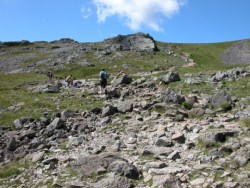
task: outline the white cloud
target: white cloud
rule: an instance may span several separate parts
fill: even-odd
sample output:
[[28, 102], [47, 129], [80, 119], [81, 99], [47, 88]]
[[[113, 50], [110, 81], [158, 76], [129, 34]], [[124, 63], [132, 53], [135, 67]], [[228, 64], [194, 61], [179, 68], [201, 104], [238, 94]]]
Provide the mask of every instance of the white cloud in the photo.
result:
[[122, 18], [123, 22], [128, 25], [130, 29], [135, 30], [139, 30], [142, 26], [146, 26], [156, 31], [160, 31], [163, 30], [161, 26], [162, 21], [166, 18], [170, 18], [173, 14], [177, 13], [182, 5], [184, 5], [186, 0], [92, 0], [95, 5], [96, 5], [97, 9], [98, 22], [105, 22], [107, 18], [112, 16], [117, 15]]
[[93, 12], [92, 11], [90, 8], [83, 8], [85, 7], [81, 8], [81, 12], [84, 19], [86, 19], [91, 16]]

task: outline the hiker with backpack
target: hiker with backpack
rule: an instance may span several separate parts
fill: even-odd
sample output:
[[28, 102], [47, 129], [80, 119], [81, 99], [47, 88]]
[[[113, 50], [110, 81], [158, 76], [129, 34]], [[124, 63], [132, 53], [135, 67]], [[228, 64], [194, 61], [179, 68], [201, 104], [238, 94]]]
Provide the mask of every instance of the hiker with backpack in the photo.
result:
[[100, 78], [100, 93], [102, 93], [106, 92], [106, 88], [108, 76], [107, 71], [106, 73], [105, 69], [102, 69], [99, 74]]

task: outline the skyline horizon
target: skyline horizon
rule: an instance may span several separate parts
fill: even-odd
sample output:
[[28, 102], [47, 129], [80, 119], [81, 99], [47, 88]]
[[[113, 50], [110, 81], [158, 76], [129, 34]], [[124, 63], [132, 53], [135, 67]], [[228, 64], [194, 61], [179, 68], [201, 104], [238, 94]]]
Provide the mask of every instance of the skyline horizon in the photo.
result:
[[156, 40], [154, 36], [153, 37], [150, 33], [138, 32], [134, 32], [136, 33], [124, 34], [118, 34], [115, 36], [109, 37], [99, 41], [79, 41], [75, 39], [69, 37], [65, 37], [52, 40], [31, 40], [25, 39], [19, 40], [15, 40], [1, 41], [0, 39], [0, 42], [4, 43], [7, 42], [18, 42], [27, 41], [32, 43], [39, 42], [51, 42], [60, 40], [65, 39], [70, 39], [80, 43], [94, 43], [103, 42], [105, 40], [112, 38], [114, 38], [120, 35], [125, 36], [130, 35], [134, 35], [140, 33], [149, 34], [155, 41], [160, 42], [167, 43], [184, 44], [206, 44], [221, 43], [234, 42], [246, 40], [250, 40], [250, 38], [234, 39], [236, 40], [223, 41], [205, 42], [182, 42], [166, 41]]

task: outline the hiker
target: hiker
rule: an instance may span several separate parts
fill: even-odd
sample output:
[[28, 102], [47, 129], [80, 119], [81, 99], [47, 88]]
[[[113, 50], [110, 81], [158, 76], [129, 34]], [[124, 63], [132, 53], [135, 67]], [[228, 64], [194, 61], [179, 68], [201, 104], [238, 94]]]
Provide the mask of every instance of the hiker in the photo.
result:
[[72, 85], [74, 88], [78, 88], [79, 84], [79, 82], [80, 81], [76, 80], [75, 76], [72, 80]]
[[73, 83], [73, 79], [72, 75], [70, 75], [66, 77], [65, 81], [68, 85], [69, 87], [71, 85], [72, 87]]
[[48, 73], [47, 71], [47, 76], [50, 83], [54, 82], [53, 81], [53, 74], [52, 69], [49, 69]]
[[100, 78], [100, 93], [102, 93], [106, 92], [106, 88], [108, 76], [107, 71], [106, 73], [105, 69], [102, 69], [99, 74]]
[[78, 86], [78, 81], [74, 81], [73, 83], [73, 87], [77, 88]]

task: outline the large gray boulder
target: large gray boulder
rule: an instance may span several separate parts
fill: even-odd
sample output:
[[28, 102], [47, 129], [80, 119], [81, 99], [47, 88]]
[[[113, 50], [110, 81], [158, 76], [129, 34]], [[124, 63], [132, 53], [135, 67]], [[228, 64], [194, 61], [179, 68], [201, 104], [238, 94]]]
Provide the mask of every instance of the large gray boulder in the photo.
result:
[[161, 102], [171, 103], [175, 103], [180, 104], [184, 102], [185, 101], [185, 97], [179, 93], [178, 93], [173, 90], [169, 88], [164, 92], [163, 92], [160, 98]]
[[113, 162], [109, 165], [108, 170], [114, 172], [116, 174], [120, 174], [118, 175], [124, 176], [131, 179], [139, 179], [139, 174], [138, 170], [135, 166], [131, 164], [126, 161], [122, 160], [117, 160]]
[[106, 92], [106, 95], [108, 99], [115, 98], [119, 98], [121, 95], [121, 91], [119, 89], [115, 88], [112, 89]]
[[117, 107], [111, 106], [107, 106], [103, 108], [102, 111], [101, 117], [105, 117], [110, 116], [118, 112]]
[[[96, 183], [91, 184], [93, 187], [98, 188], [105, 188], [103, 187], [112, 188], [129, 188], [133, 187], [132, 182], [127, 178], [123, 176], [117, 175], [114, 173], [110, 173], [105, 176], [108, 178], [104, 178], [99, 181]], [[87, 187], [89, 186], [84, 186]]]
[[29, 89], [29, 91], [30, 91], [34, 93], [59, 93], [60, 86], [56, 84], [45, 84], [47, 85], [37, 86]]
[[132, 78], [131, 78], [126, 75], [116, 78], [115, 77], [112, 81], [112, 86], [116, 87], [120, 85], [124, 85], [129, 84], [132, 82]]
[[164, 75], [161, 79], [162, 82], [166, 84], [172, 83], [170, 82], [180, 81], [180, 77], [178, 73], [170, 72], [168, 74]]
[[129, 100], [125, 101], [122, 101], [118, 103], [118, 108], [117, 106], [118, 112], [122, 113], [131, 112], [133, 109], [133, 103]]
[[211, 100], [209, 100], [212, 106], [215, 107], [222, 107], [223, 103], [225, 106], [226, 104], [230, 106], [231, 106], [232, 102], [231, 97], [231, 95], [224, 91], [219, 91], [221, 92], [218, 92], [209, 99]]
[[117, 153], [102, 153], [98, 155], [87, 155], [79, 156], [77, 160], [76, 161], [72, 161], [70, 167], [71, 165], [72, 170], [76, 172], [80, 177], [89, 177], [95, 175], [93, 174], [97, 174], [100, 169], [102, 169], [102, 171], [107, 171], [108, 168], [111, 163], [117, 160], [121, 160]]
[[75, 111], [68, 109], [61, 112], [61, 117], [64, 121], [65, 120], [69, 118], [74, 116], [75, 112]]

